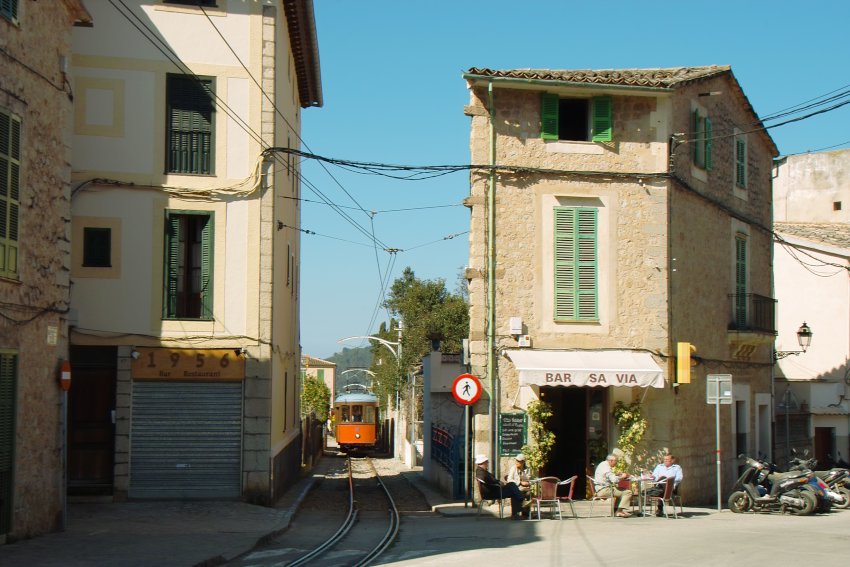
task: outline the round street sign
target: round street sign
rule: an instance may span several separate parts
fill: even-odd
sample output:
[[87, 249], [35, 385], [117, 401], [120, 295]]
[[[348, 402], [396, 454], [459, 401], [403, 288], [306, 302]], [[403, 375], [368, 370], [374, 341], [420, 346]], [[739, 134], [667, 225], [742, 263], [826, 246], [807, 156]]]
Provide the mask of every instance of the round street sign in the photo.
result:
[[482, 391], [482, 387], [478, 378], [471, 374], [460, 374], [454, 381], [452, 388], [452, 392], [455, 400], [464, 405], [472, 405], [480, 398]]

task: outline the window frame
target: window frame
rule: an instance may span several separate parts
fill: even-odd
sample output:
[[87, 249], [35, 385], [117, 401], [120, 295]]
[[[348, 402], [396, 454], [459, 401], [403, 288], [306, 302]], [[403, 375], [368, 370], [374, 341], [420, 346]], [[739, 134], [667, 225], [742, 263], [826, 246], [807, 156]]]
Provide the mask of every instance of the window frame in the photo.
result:
[[[613, 104], [611, 96], [578, 97], [562, 97], [555, 93], [541, 92], [541, 133], [540, 137], [544, 140], [575, 142], [608, 142], [613, 141]], [[560, 127], [561, 123], [560, 108], [562, 99], [586, 100], [588, 105], [586, 117], [587, 121], [586, 136], [582, 139], [573, 140], [560, 138]]]
[[[211, 211], [185, 210], [166, 210], [164, 228], [163, 285], [163, 295], [162, 316], [163, 320], [179, 320], [210, 321], [214, 320], [214, 267], [215, 213]], [[191, 274], [186, 273], [187, 269], [184, 264], [181, 272], [179, 264], [180, 259], [188, 254], [187, 250], [180, 251], [180, 220], [188, 217], [206, 217], [206, 222], [201, 232], [200, 253], [200, 296], [198, 308], [199, 316], [187, 316], [184, 311], [181, 315], [178, 297], [180, 292], [179, 277], [184, 277], [184, 288], [191, 285]]]
[[747, 320], [747, 312], [748, 304], [747, 300], [748, 286], [748, 240], [747, 235], [739, 232], [735, 234], [735, 302], [735, 319], [736, 323], [740, 329], [746, 328]]
[[[83, 229], [83, 244], [82, 267], [87, 268], [112, 268], [112, 229], [109, 227], [99, 227], [85, 226]], [[99, 256], [98, 251], [93, 250], [95, 244], [103, 245], [103, 241], [95, 241], [94, 234], [106, 234], [106, 243], [105, 256]], [[106, 260], [102, 262], [98, 260]]]
[[735, 184], [737, 188], [743, 189], [747, 189], [748, 183], [748, 170], [747, 166], [748, 154], [748, 146], [745, 134], [737, 134], [734, 139]]
[[707, 171], [711, 171], [713, 167], [713, 131], [712, 122], [705, 111], [699, 108], [693, 108], [692, 120], [693, 162], [697, 168]]
[[19, 24], [18, 13], [19, 4], [18, 0], [0, 0], [0, 16], [15, 24]]
[[553, 296], [553, 319], [557, 322], [599, 322], [599, 209], [595, 207], [579, 206], [555, 206], [553, 210], [554, 267]]
[[[215, 175], [216, 122], [215, 117], [215, 78], [210, 76], [195, 76], [169, 72], [166, 76], [165, 173], [183, 175]], [[180, 134], [188, 137], [188, 143], [181, 146], [175, 143], [175, 136]], [[206, 92], [209, 107], [205, 107], [198, 90], [202, 87]], [[175, 118], [181, 122], [190, 124], [189, 128], [178, 128], [174, 126]], [[178, 100], [178, 88], [182, 89], [182, 94], [189, 93], [188, 100]], [[206, 143], [208, 155], [204, 155], [203, 145]], [[177, 87], [180, 81], [191, 84]], [[174, 108], [182, 104], [188, 108]], [[205, 134], [209, 137], [206, 141], [202, 139]], [[197, 141], [199, 148], [192, 147]], [[195, 141], [194, 135], [200, 139]], [[183, 152], [188, 153], [181, 158]]]
[[21, 118], [5, 109], [0, 108], [0, 179], [0, 229], [0, 277], [12, 279], [20, 279], [20, 260], [19, 255], [20, 245], [21, 203], [22, 145], [23, 127]]

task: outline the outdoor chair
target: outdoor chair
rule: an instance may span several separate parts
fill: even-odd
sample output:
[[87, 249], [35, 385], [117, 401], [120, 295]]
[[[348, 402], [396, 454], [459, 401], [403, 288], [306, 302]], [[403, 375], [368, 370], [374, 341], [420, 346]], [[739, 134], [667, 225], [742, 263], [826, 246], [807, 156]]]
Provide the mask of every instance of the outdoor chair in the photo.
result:
[[560, 508], [560, 503], [557, 496], [557, 488], [560, 482], [559, 478], [551, 476], [538, 478], [538, 489], [537, 494], [532, 497], [532, 502], [535, 504], [537, 512], [537, 519], [541, 520], [541, 506], [548, 506], [552, 511], [553, 519], [556, 509], [558, 514], [558, 519], [562, 519]]
[[673, 490], [672, 499], [674, 503], [678, 500], [679, 509], [679, 513], [684, 514], [681, 493], [680, 488], [681, 490], [681, 481], [679, 485], [675, 485]]
[[659, 483], [664, 485], [664, 491], [662, 496], [649, 495], [647, 499], [657, 511], [658, 504], [663, 503], [663, 511], [666, 518], [668, 518], [671, 510], [675, 520], [678, 519], [673, 498], [674, 484], [675, 484], [672, 479], [668, 479]]
[[477, 513], [479, 517], [485, 502], [491, 504], [498, 503], [499, 509], [499, 517], [503, 519], [504, 500], [502, 492], [502, 486], [499, 484], [490, 484], [486, 483], [481, 480], [476, 478], [479, 491], [479, 503]]
[[599, 490], [606, 488], [611, 488], [611, 484], [597, 485], [594, 477], [587, 475], [588, 485], [590, 487], [591, 495], [591, 508], [588, 517], [592, 517], [593, 513], [593, 509], [596, 501], [603, 501], [610, 500], [611, 506], [610, 516], [614, 516], [615, 499], [613, 497], [613, 490], [610, 496], [601, 496], [598, 494]]
[[564, 496], [558, 496], [559, 508], [560, 513], [560, 504], [565, 502], [569, 504], [574, 519], [578, 517], [575, 510], [573, 496], [577, 478], [578, 478], [576, 474], [570, 478], [559, 482], [557, 486], [559, 487], [568, 487], [568, 495]]

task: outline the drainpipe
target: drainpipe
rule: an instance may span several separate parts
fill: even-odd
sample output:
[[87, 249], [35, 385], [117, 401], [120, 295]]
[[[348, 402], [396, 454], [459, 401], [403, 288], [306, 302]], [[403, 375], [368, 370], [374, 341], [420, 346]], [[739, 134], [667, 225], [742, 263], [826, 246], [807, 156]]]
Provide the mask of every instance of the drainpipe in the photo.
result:
[[495, 255], [496, 187], [496, 142], [493, 82], [488, 81], [488, 101], [490, 125], [490, 174], [487, 199], [488, 207], [487, 238], [488, 272], [488, 303], [486, 340], [487, 344], [487, 377], [491, 393], [489, 405], [491, 456], [490, 460], [493, 464], [495, 478], [501, 478], [498, 445], [498, 421], [500, 394], [496, 380], [495, 361], [495, 267], [496, 259]]

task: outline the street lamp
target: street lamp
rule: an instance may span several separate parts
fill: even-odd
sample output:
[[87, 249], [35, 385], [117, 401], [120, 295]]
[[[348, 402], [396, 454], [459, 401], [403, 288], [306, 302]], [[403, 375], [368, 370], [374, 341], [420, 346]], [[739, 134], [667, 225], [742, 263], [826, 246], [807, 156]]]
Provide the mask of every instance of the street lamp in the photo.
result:
[[[801, 350], [793, 351], [778, 351], [774, 350], [773, 355], [774, 363], [788, 356], [792, 355], [796, 356], [807, 351], [810, 345], [813, 334], [810, 327], [804, 322], [800, 327], [796, 333]], [[790, 457], [790, 404], [791, 398], [790, 381], [786, 387], [784, 398], [785, 423], [786, 435], [786, 460]]]
[[780, 360], [790, 355], [797, 355], [806, 352], [811, 343], [812, 336], [813, 334], [810, 327], [804, 322], [797, 331], [798, 343], [802, 350], [794, 351], [774, 351], [774, 361]]

